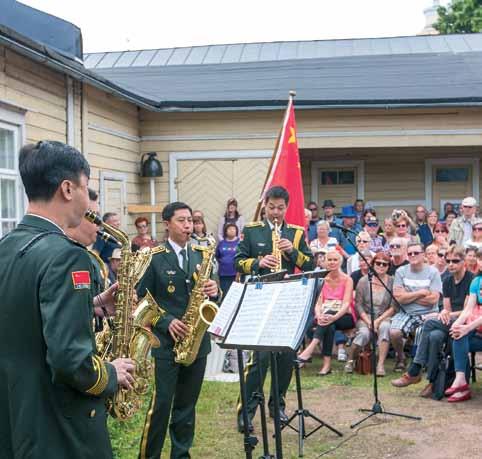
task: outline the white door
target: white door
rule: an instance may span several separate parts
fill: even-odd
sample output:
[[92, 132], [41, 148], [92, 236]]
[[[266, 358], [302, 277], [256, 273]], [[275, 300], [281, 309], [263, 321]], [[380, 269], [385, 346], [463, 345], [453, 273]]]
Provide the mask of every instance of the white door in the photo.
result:
[[125, 229], [126, 221], [126, 213], [127, 209], [126, 196], [126, 179], [123, 174], [113, 173], [102, 171], [100, 181], [101, 185], [100, 194], [100, 201], [102, 214], [109, 212], [117, 213], [120, 217], [121, 221], [121, 227]]

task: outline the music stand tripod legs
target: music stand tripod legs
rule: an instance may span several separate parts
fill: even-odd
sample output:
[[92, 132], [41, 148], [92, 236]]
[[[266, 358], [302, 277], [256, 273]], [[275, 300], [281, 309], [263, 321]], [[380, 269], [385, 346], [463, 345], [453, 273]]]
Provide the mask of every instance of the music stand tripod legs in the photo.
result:
[[[298, 407], [290, 417], [287, 422], [281, 426], [281, 430], [287, 427], [298, 433], [298, 439], [299, 457], [303, 457], [304, 447], [304, 440], [306, 439], [323, 427], [326, 427], [339, 436], [342, 437], [342, 433], [310, 412], [309, 410], [304, 408], [302, 396], [300, 369], [300, 361], [295, 358], [294, 363], [295, 379], [296, 383], [297, 403]], [[314, 429], [307, 433], [305, 423], [305, 418], [313, 419], [318, 425]], [[297, 427], [290, 425], [297, 418]]]

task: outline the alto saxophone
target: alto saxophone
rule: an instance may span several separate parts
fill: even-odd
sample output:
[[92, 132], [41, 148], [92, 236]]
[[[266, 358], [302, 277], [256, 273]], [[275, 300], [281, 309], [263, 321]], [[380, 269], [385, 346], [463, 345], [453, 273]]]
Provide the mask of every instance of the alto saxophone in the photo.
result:
[[104, 350], [106, 361], [112, 361], [118, 358], [131, 358], [135, 363], [133, 390], [129, 390], [121, 388], [117, 391], [109, 402], [109, 413], [115, 418], [125, 420], [133, 416], [141, 407], [141, 396], [147, 392], [149, 379], [152, 368], [150, 360], [150, 348], [160, 346], [159, 340], [149, 328], [156, 317], [162, 316], [161, 310], [149, 292], [137, 306], [136, 310], [132, 314], [132, 306], [134, 302], [135, 286], [142, 277], [151, 262], [152, 255], [150, 247], [136, 252], [131, 251], [129, 238], [126, 233], [105, 223], [92, 211], [88, 211], [85, 216], [90, 222], [103, 226], [104, 230], [118, 241], [121, 245], [121, 259], [118, 269], [118, 288], [116, 294], [115, 305], [116, 309], [108, 348]]
[[272, 232], [272, 254], [276, 259], [276, 266], [270, 269], [272, 273], [281, 271], [282, 267], [282, 252], [279, 248], [279, 242], [281, 238], [280, 233], [280, 228], [278, 224], [278, 220], [276, 218], [273, 223], [274, 225]]
[[187, 326], [188, 331], [184, 338], [176, 342], [174, 346], [175, 362], [187, 366], [191, 365], [195, 360], [198, 354], [201, 343], [205, 333], [216, 315], [218, 311], [218, 307], [214, 302], [210, 301], [203, 291], [203, 286], [210, 278], [213, 265], [216, 246], [215, 239], [211, 236], [207, 236], [209, 244], [203, 251], [203, 259], [198, 272], [198, 277], [193, 288], [189, 301], [188, 306], [181, 320]]

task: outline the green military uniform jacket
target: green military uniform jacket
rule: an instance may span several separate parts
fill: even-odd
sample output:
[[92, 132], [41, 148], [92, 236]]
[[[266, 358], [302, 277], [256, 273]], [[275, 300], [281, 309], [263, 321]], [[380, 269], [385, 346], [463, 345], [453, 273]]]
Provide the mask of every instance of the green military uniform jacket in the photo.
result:
[[112, 395], [117, 389], [117, 380], [114, 367], [96, 356], [92, 324], [93, 309], [92, 280], [93, 274], [91, 261], [84, 247], [69, 239], [51, 221], [27, 214], [20, 224], [0, 242], [0, 290], [2, 294], [0, 305], [0, 452], [1, 458], [32, 459], [85, 459], [112, 458], [112, 453], [106, 425], [105, 397]]
[[[259, 260], [264, 256], [272, 253], [273, 249], [272, 244], [272, 230], [267, 220], [260, 222], [253, 222], [245, 225], [237, 251], [235, 258], [235, 266], [237, 271], [244, 274], [255, 274], [260, 275], [267, 274], [271, 271], [266, 268], [259, 268]], [[283, 252], [282, 261], [282, 269], [286, 269], [289, 274], [293, 273], [296, 267], [304, 271], [313, 269], [313, 257], [311, 252], [306, 243], [304, 236], [304, 229], [300, 226], [283, 223], [280, 237], [291, 241], [293, 245], [293, 251], [289, 254]]]
[[[157, 303], [166, 313], [153, 324], [153, 331], [160, 341], [160, 347], [152, 349], [152, 356], [164, 359], [174, 359], [173, 347], [175, 343], [168, 330], [170, 322], [174, 319], [182, 319], [188, 305], [191, 291], [197, 278], [196, 266], [202, 263], [203, 252], [207, 248], [188, 244], [186, 248], [188, 256], [188, 272], [184, 272], [179, 265], [177, 255], [167, 241], [166, 244], [153, 249], [154, 253], [151, 263], [145, 273], [138, 286], [137, 291], [140, 298], [144, 296], [147, 290], [152, 294]], [[198, 357], [205, 357], [211, 350], [209, 337], [206, 332], [199, 350]]]

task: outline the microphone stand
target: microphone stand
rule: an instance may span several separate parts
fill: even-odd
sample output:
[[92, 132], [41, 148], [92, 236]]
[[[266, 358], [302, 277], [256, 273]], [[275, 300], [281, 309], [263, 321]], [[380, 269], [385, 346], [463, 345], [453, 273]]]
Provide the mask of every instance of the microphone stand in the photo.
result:
[[336, 225], [342, 232], [345, 238], [355, 250], [359, 257], [364, 260], [368, 267], [369, 292], [370, 296], [370, 316], [371, 328], [370, 332], [371, 342], [371, 351], [373, 387], [373, 392], [374, 402], [371, 409], [359, 409], [360, 412], [369, 413], [369, 414], [360, 420], [354, 423], [350, 426], [352, 429], [359, 425], [373, 416], [380, 414], [399, 417], [416, 420], [421, 420], [421, 417], [385, 411], [379, 398], [378, 387], [376, 372], [376, 354], [377, 342], [374, 330], [375, 312], [373, 302], [373, 276], [377, 279], [390, 296], [395, 303], [400, 306], [398, 302], [393, 295], [392, 291], [387, 286], [375, 270], [370, 265], [365, 257], [351, 239], [347, 237], [347, 233], [357, 234], [355, 231]]

